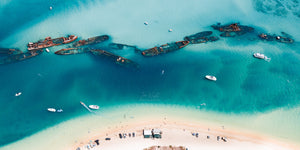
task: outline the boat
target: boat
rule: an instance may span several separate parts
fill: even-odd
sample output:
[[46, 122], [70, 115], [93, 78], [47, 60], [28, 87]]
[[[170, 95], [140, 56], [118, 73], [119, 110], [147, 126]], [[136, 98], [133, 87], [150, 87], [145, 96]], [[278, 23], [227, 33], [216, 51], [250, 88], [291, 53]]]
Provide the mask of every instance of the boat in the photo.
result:
[[95, 110], [99, 109], [99, 106], [97, 105], [89, 105], [90, 110], [91, 109], [95, 109]]
[[23, 53], [12, 55], [10, 55], [2, 59], [0, 59], [0, 64], [7, 64], [16, 62], [31, 58], [41, 54], [44, 51], [41, 49], [37, 49], [39, 50], [34, 50], [26, 52], [27, 53]]
[[263, 54], [259, 53], [255, 53], [252, 55], [256, 58], [261, 59], [265, 59], [266, 56]]
[[102, 56], [110, 60], [116, 64], [122, 66], [128, 67], [132, 67], [138, 69], [139, 67], [140, 66], [136, 63], [130, 60], [120, 56], [114, 54], [103, 50], [95, 49], [96, 50], [91, 50], [90, 52], [95, 55]]
[[51, 51], [47, 48], [44, 50], [49, 53]]
[[101, 35], [103, 36], [98, 36], [89, 38], [86, 40], [80, 40], [76, 42], [71, 46], [76, 47], [87, 45], [96, 44], [97, 44], [108, 40], [109, 38], [109, 36], [107, 35]]
[[23, 93], [19, 92], [14, 95], [17, 97], [19, 96]]
[[272, 35], [267, 34], [263, 33], [262, 33], [258, 35], [260, 39], [268, 41], [275, 41], [283, 43], [293, 43], [294, 41], [292, 38], [288, 37], [288, 35], [286, 33], [282, 32], [283, 35], [286, 35], [286, 37], [274, 34]]
[[70, 35], [67, 37], [61, 37], [54, 39], [53, 39], [50, 37], [46, 37], [43, 41], [39, 41], [34, 43], [33, 42], [29, 42], [29, 44], [27, 46], [29, 51], [34, 50], [45, 48], [49, 47], [56, 46], [69, 43], [75, 41], [78, 37], [74, 35]]
[[212, 33], [212, 31], [205, 31], [201, 32], [188, 36], [185, 37], [184, 40], [188, 41], [193, 44], [204, 43], [209, 42], [213, 42], [219, 40], [219, 38], [215, 36], [210, 36]]
[[212, 81], [216, 81], [218, 79], [214, 76], [210, 75], [206, 75], [205, 78]]
[[254, 28], [247, 26], [241, 25], [238, 23], [234, 23], [227, 25], [222, 25], [219, 23], [216, 25], [215, 25], [210, 26], [216, 30], [219, 30], [221, 32], [225, 32], [220, 35], [220, 36], [225, 37], [233, 37], [237, 35], [238, 36], [251, 32], [255, 31], [254, 30]]
[[48, 108], [46, 109], [50, 112], [56, 112], [56, 109], [54, 108]]
[[200, 32], [189, 36], [184, 37], [184, 40], [189, 41], [190, 41], [200, 38], [206, 37], [211, 35], [212, 33], [212, 31], [202, 31], [204, 32]]
[[269, 62], [271, 59], [272, 58], [269, 58], [263, 54], [259, 53], [254, 53], [253, 55], [254, 57], [259, 59], [263, 59]]
[[60, 55], [66, 55], [79, 54], [88, 52], [90, 49], [88, 48], [65, 48], [67, 49], [62, 49], [58, 51], [55, 52], [55, 54]]
[[144, 51], [142, 51], [142, 55], [145, 56], [154, 56], [166, 53], [175, 51], [180, 49], [188, 45], [189, 43], [189, 41], [177, 41], [179, 42], [169, 43], [165, 44], [158, 47], [151, 48]]
[[126, 48], [127, 48], [138, 49], [136, 48], [138, 47], [125, 44], [115, 43], [110, 43], [108, 46], [108, 48], [118, 50], [122, 50]]

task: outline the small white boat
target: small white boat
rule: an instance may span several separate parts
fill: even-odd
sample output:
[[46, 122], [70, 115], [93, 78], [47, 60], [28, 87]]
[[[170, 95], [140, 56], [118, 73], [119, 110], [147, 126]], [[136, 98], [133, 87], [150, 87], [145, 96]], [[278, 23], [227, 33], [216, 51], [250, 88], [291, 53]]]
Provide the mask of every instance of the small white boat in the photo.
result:
[[92, 109], [99, 109], [99, 106], [97, 105], [89, 105], [89, 108]]
[[59, 109], [55, 112], [63, 112], [63, 110], [61, 109]]
[[17, 97], [19, 96], [23, 93], [19, 92], [14, 95]]
[[259, 53], [254, 53], [253, 55], [254, 57], [259, 59], [263, 59], [267, 61], [270, 61], [272, 59], [270, 58], [269, 58], [263, 54]]
[[206, 74], [205, 78], [212, 81], [216, 81], [217, 79], [215, 76], [207, 75]]
[[252, 55], [256, 58], [261, 59], [265, 59], [266, 56], [263, 54], [259, 53], [255, 53]]
[[44, 50], [49, 53], [51, 51], [47, 48]]
[[56, 109], [54, 108], [48, 108], [47, 110], [50, 112], [56, 112]]

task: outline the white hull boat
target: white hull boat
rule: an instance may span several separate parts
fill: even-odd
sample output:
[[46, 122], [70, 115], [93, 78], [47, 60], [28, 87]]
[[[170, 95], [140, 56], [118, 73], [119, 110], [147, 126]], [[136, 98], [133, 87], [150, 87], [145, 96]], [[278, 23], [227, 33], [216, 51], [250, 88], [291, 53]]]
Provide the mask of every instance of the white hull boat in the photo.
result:
[[48, 108], [47, 110], [50, 112], [56, 112], [56, 109], [54, 108]]
[[205, 78], [212, 81], [216, 81], [217, 79], [215, 76], [207, 75], [206, 74]]
[[19, 96], [23, 93], [19, 92], [14, 95], [17, 97]]
[[259, 53], [255, 53], [252, 55], [256, 58], [261, 59], [265, 59], [266, 56], [263, 54]]
[[254, 57], [259, 59], [263, 59], [267, 61], [270, 61], [272, 59], [270, 58], [269, 58], [263, 54], [259, 53], [254, 53], [253, 55]]
[[95, 110], [99, 109], [99, 106], [97, 105], [89, 105], [90, 110], [91, 109], [95, 109]]

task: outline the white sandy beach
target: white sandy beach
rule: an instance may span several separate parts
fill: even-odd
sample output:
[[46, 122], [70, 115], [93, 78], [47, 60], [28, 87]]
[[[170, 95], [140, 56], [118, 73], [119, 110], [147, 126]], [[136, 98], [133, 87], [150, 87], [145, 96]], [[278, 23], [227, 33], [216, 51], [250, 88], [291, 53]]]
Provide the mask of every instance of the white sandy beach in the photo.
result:
[[[92, 149], [113, 150], [121, 149], [128, 150], [140, 150], [154, 145], [167, 146], [171, 145], [176, 146], [183, 146], [193, 150], [202, 149], [265, 149], [273, 150], [296, 149], [300, 147], [291, 141], [269, 136], [260, 132], [244, 129], [249, 127], [238, 127], [233, 123], [236, 118], [225, 116], [218, 116], [217, 114], [181, 107], [172, 106], [138, 105], [126, 106], [114, 108], [107, 110], [100, 110], [95, 114], [92, 113], [85, 116], [64, 122], [60, 124], [44, 130], [26, 138], [1, 148], [1, 150], [23, 149], [38, 150], [42, 149], [69, 150], [74, 150], [79, 147], [83, 147], [91, 141], [99, 139], [100, 145]], [[144, 139], [142, 136], [143, 129], [152, 129], [159, 128], [162, 132], [162, 139]], [[119, 133], [131, 133], [136, 132], [136, 137], [128, 137], [121, 140], [118, 136]], [[217, 141], [217, 136], [226, 137], [228, 142]], [[192, 133], [200, 133], [198, 138], [192, 135]], [[109, 142], [104, 140], [108, 137], [112, 139]], [[210, 136], [209, 140], [206, 136]]]
[[[172, 121], [167, 121], [167, 118], [166, 121], [159, 121], [155, 122], [153, 121], [145, 122], [141, 124], [132, 124], [121, 129], [109, 130], [104, 134], [100, 134], [96, 137], [83, 140], [79, 144], [75, 144], [73, 149], [80, 147], [81, 150], [83, 149], [85, 150], [89, 148], [85, 147], [92, 141], [96, 139], [100, 140], [99, 145], [92, 148], [92, 149], [97, 150], [115, 150], [119, 149], [134, 150], [141, 150], [153, 146], [182, 146], [192, 150], [197, 150], [204, 149], [209, 150], [224, 149], [237, 150], [241, 149], [250, 150], [254, 149], [273, 150], [282, 150], [293, 149], [292, 147], [286, 144], [276, 141], [268, 139], [255, 135], [248, 134], [229, 131], [225, 129], [215, 128], [206, 128], [203, 126], [184, 123], [180, 123]], [[162, 139], [148, 138], [143, 138], [143, 129], [152, 129], [154, 128], [158, 128], [162, 130]], [[127, 137], [120, 139], [118, 135], [120, 133], [127, 133]], [[221, 140], [217, 140], [217, 136], [226, 137], [227, 143]], [[136, 137], [128, 137], [128, 133], [132, 133], [136, 133]], [[199, 133], [198, 137], [192, 135], [192, 133]], [[112, 140], [103, 140], [108, 137]]]

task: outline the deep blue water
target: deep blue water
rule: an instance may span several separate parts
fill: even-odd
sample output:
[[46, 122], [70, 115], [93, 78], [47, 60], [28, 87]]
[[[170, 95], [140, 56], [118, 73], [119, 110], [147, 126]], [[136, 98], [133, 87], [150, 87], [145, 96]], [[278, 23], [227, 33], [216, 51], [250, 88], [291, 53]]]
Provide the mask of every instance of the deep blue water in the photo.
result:
[[[20, 62], [0, 66], [0, 83], [2, 87], [0, 91], [1, 110], [0, 117], [0, 145], [8, 144], [65, 120], [87, 113], [78, 102], [81, 101], [98, 104], [104, 107], [137, 103], [164, 104], [191, 106], [198, 109], [201, 104], [207, 104], [203, 109], [225, 113], [247, 113], [251, 114], [268, 112], [280, 108], [293, 108], [299, 104], [300, 92], [300, 66], [299, 43], [285, 44], [273, 42], [251, 41], [244, 37], [239, 38], [221, 38], [219, 42], [205, 44], [191, 45], [179, 51], [155, 57], [145, 58], [131, 50], [122, 51], [110, 50], [112, 52], [129, 58], [140, 65], [140, 69], [136, 70], [122, 67], [90, 54], [84, 54], [69, 56], [61, 56], [45, 53], [40, 56]], [[3, 30], [0, 36], [0, 46], [5, 47], [15, 44], [3, 40], [8, 36], [29, 28], [56, 14], [65, 14], [70, 9], [80, 9], [86, 5], [91, 5], [92, 1], [84, 0], [75, 2], [71, 1], [33, 1], [18, 1], [1, 3], [0, 22], [7, 20], [5, 24], [0, 25]], [[261, 51], [273, 59], [269, 62], [253, 58], [252, 53]], [[64, 114], [50, 114], [45, 109], [49, 107], [64, 108]], [[218, 77], [218, 82], [207, 81], [203, 77], [208, 74], [212, 74]], [[294, 22], [287, 26], [294, 27], [290, 31], [295, 28], [293, 23], [300, 24], [298, 18], [294, 16]], [[176, 40], [182, 40], [183, 36], [175, 33]], [[19, 98], [13, 95], [19, 91], [23, 93]], [[291, 33], [296, 39], [300, 39], [295, 31]], [[49, 5], [56, 9], [49, 14]], [[210, 24], [205, 24], [204, 28], [211, 30]], [[265, 30], [272, 33], [272, 28], [261, 28]], [[166, 43], [164, 41], [152, 45], [155, 46]], [[136, 43], [142, 50], [146, 46]], [[120, 36], [111, 37], [116, 40], [120, 40]], [[230, 23], [237, 19], [225, 20]], [[187, 29], [187, 35], [193, 32]], [[88, 32], [82, 34], [89, 37]], [[40, 7], [34, 7], [30, 5], [37, 5]], [[224, 18], [229, 18], [225, 13]], [[251, 23], [255, 26], [255, 22]], [[216, 35], [219, 33], [214, 31]]]

